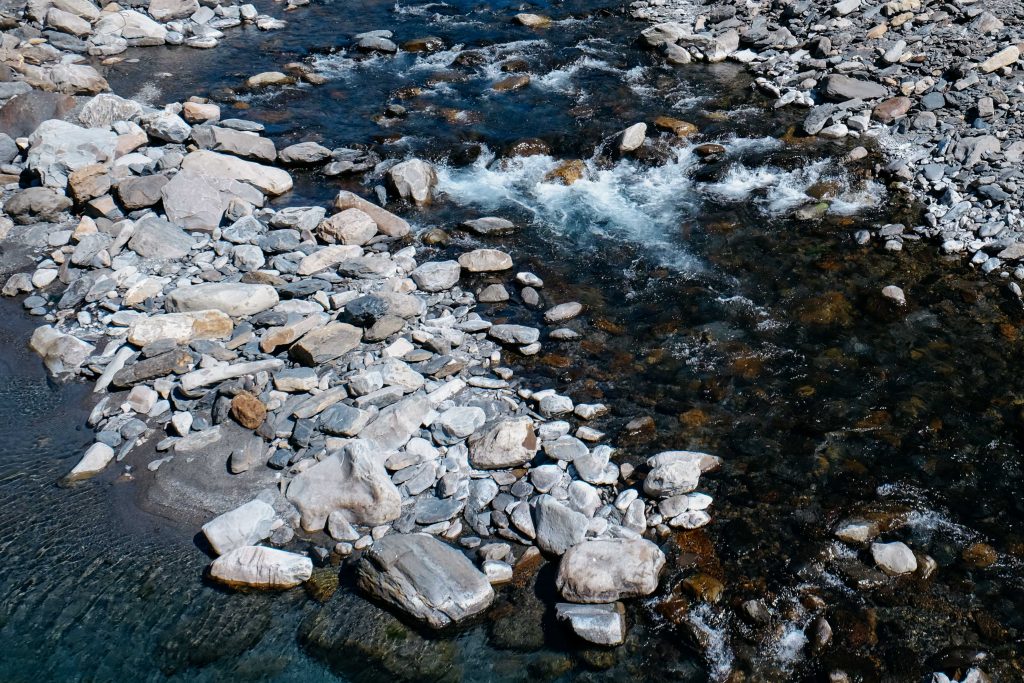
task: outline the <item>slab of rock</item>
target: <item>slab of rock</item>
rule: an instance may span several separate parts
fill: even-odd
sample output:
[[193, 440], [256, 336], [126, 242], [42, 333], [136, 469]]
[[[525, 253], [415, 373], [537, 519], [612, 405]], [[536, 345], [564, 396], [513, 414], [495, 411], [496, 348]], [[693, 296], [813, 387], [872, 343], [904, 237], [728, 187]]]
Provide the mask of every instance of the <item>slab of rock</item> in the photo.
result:
[[242, 586], [266, 589], [280, 589], [294, 587], [309, 579], [312, 574], [312, 560], [305, 556], [277, 549], [260, 546], [243, 546], [230, 551], [217, 558], [210, 566], [210, 576], [218, 582], [231, 586]]
[[280, 161], [285, 164], [298, 165], [308, 165], [318, 163], [331, 157], [331, 150], [315, 142], [304, 142], [291, 145], [281, 150], [278, 156]]
[[363, 253], [362, 248], [356, 245], [341, 244], [343, 245], [331, 245], [320, 248], [306, 256], [299, 263], [297, 271], [299, 275], [310, 275], [326, 269], [348, 260], [360, 257]]
[[486, 576], [460, 551], [431, 536], [423, 534], [391, 534], [375, 542], [365, 553], [359, 565], [358, 584], [362, 590], [434, 628], [442, 628], [469, 618], [487, 609], [493, 600], [494, 592]]
[[539, 496], [533, 511], [537, 545], [544, 551], [554, 555], [562, 555], [575, 545], [584, 541], [589, 522], [589, 517], [566, 506], [550, 495]]
[[122, 205], [130, 211], [153, 206], [162, 200], [161, 190], [170, 181], [165, 175], [157, 174], [146, 176], [124, 178], [117, 183], [116, 190]]
[[221, 311], [212, 309], [180, 313], [158, 314], [134, 319], [129, 326], [128, 339], [132, 344], [142, 347], [162, 339], [172, 340], [179, 344], [185, 344], [197, 339], [227, 339], [233, 331], [233, 324], [229, 316]]
[[438, 181], [437, 173], [429, 163], [418, 159], [411, 159], [395, 165], [388, 172], [388, 177], [391, 187], [401, 198], [410, 200], [417, 204], [426, 204], [431, 200], [432, 192]]
[[202, 530], [211, 547], [219, 556], [237, 548], [254, 545], [270, 536], [272, 524], [277, 515], [273, 507], [262, 500], [256, 499], [214, 518], [202, 526]]
[[256, 361], [244, 362], [198, 369], [181, 376], [181, 387], [184, 392], [191, 392], [198, 388], [237, 377], [255, 374], [263, 371], [274, 372], [281, 370], [285, 362], [276, 358]]
[[525, 345], [532, 344], [538, 341], [541, 333], [538, 329], [522, 325], [508, 324], [493, 325], [488, 331], [488, 336], [504, 344], [515, 345]]
[[64, 121], [54, 119], [43, 122], [29, 138], [30, 147], [27, 156], [27, 166], [39, 175], [45, 186], [63, 189], [67, 186], [68, 177], [74, 170], [99, 163], [107, 165], [114, 160], [116, 145], [116, 135], [113, 131], [80, 127]]
[[353, 208], [339, 212], [324, 220], [319, 227], [321, 235], [328, 241], [336, 241], [345, 245], [364, 245], [377, 234], [377, 224], [367, 213], [359, 209]]
[[629, 539], [618, 538], [588, 540], [569, 548], [562, 557], [555, 584], [565, 599], [577, 603], [607, 603], [626, 598], [650, 595], [657, 589], [660, 574], [666, 563], [665, 555], [654, 543], [645, 539]]
[[411, 228], [405, 220], [386, 210], [348, 191], [340, 191], [334, 200], [334, 205], [339, 211], [352, 208], [359, 209], [368, 215], [376, 223], [378, 231], [390, 237], [402, 237], [410, 233]]
[[175, 174], [161, 189], [160, 193], [167, 218], [173, 223], [191, 231], [211, 232], [220, 225], [224, 215], [232, 201], [240, 199], [256, 207], [261, 207], [265, 201], [262, 192], [252, 186], [229, 178], [214, 176], [187, 170]]
[[513, 267], [512, 257], [507, 253], [496, 249], [477, 249], [460, 255], [458, 261], [461, 266], [470, 272], [489, 272], [507, 270]]
[[626, 633], [624, 613], [624, 608], [621, 603], [584, 605], [565, 603], [557, 603], [555, 606], [557, 618], [561, 621], [567, 621], [574, 632], [582, 639], [595, 644], [607, 646], [615, 646], [624, 643]]
[[29, 342], [29, 348], [40, 356], [49, 371], [54, 375], [76, 371], [94, 351], [94, 346], [71, 335], [63, 333], [48, 324], [34, 330]]
[[698, 486], [701, 469], [696, 462], [679, 460], [656, 466], [650, 471], [644, 481], [644, 491], [653, 497], [662, 498], [691, 492]]
[[516, 227], [511, 221], [498, 217], [483, 217], [481, 218], [465, 221], [462, 226], [478, 235], [487, 236], [493, 236], [509, 234], [515, 231]]
[[358, 347], [362, 337], [362, 330], [350, 324], [334, 321], [321, 328], [310, 331], [291, 347], [289, 351], [291, 357], [298, 362], [307, 366], [316, 366], [333, 360], [342, 356]]
[[251, 185], [267, 195], [276, 196], [289, 191], [293, 185], [292, 177], [284, 170], [264, 165], [208, 150], [198, 150], [187, 155], [182, 162], [181, 169], [205, 175], [226, 178]]
[[476, 469], [503, 469], [515, 467], [528, 463], [535, 457], [539, 445], [533, 420], [527, 417], [519, 417], [510, 419], [502, 420], [477, 436], [470, 439], [470, 462]]
[[150, 0], [147, 10], [154, 19], [160, 22], [166, 22], [178, 19], [183, 19], [189, 17], [199, 9], [199, 4], [197, 0]]
[[821, 91], [829, 99], [836, 101], [843, 101], [857, 99], [865, 100], [883, 98], [888, 94], [888, 90], [882, 85], [868, 81], [864, 81], [840, 74], [831, 74], [824, 79], [821, 85]]
[[164, 259], [180, 259], [187, 255], [195, 244], [195, 240], [180, 228], [157, 216], [151, 215], [143, 218], [136, 222], [133, 235], [127, 244], [128, 248], [145, 258]]
[[401, 496], [385, 470], [382, 459], [375, 457], [365, 443], [357, 441], [349, 444], [341, 451], [328, 456], [315, 465], [297, 475], [288, 486], [286, 497], [299, 509], [303, 530], [318, 531], [324, 528], [328, 517], [337, 511], [351, 524], [375, 526], [393, 521], [401, 515]]
[[249, 316], [254, 315], [274, 306], [280, 301], [277, 291], [271, 285], [238, 283], [204, 283], [196, 285], [189, 285], [177, 288], [167, 295], [165, 303], [166, 309], [171, 312], [192, 312], [213, 309], [221, 311], [232, 317]]
[[277, 158], [277, 150], [272, 140], [263, 137], [256, 133], [231, 129], [218, 126], [211, 126], [209, 130], [212, 141], [211, 147], [214, 151], [226, 153], [259, 161], [272, 162]]
[[381, 452], [394, 451], [405, 445], [417, 433], [432, 409], [430, 401], [424, 395], [412, 395], [381, 410], [377, 417], [359, 432], [360, 439], [364, 440]]
[[1016, 45], [1011, 45], [996, 53], [980, 64], [980, 69], [985, 73], [989, 73], [1016, 63], [1020, 57], [1020, 48]]
[[566, 321], [575, 318], [582, 312], [583, 308], [582, 304], [575, 302], [569, 302], [557, 305], [547, 310], [544, 315], [545, 321], [549, 323], [557, 323]]

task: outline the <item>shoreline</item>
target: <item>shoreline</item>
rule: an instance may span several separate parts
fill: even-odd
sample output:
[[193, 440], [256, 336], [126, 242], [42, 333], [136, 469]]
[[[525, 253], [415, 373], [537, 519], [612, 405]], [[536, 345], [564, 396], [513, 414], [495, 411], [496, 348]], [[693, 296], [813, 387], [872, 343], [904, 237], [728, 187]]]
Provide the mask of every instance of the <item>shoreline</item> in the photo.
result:
[[[1014, 2], [970, 3], [938, 9], [918, 0], [870, 3], [860, 0], [814, 1], [795, 9], [790, 4], [699, 7], [689, 0], [641, 1], [630, 3], [633, 18], [652, 24], [641, 33], [641, 39], [672, 63], [735, 61], [744, 64], [757, 78], [756, 87], [777, 99], [774, 108], [797, 107], [808, 110], [801, 133], [831, 139], [857, 138], [874, 140], [889, 161], [876, 167], [877, 174], [924, 205], [924, 225], [886, 225], [873, 234], [863, 231], [853, 237], [861, 245], [877, 240], [886, 250], [899, 251], [907, 238], [937, 241], [943, 253], [968, 255], [973, 266], [1004, 279], [1024, 280], [1024, 267], [1013, 265], [1024, 256], [1024, 236], [1018, 212], [1024, 192], [1015, 167], [1024, 157], [1024, 129], [1015, 113], [1023, 105], [1020, 60], [1024, 39]], [[1021, 298], [1020, 285], [1010, 282], [1011, 292]], [[857, 149], [850, 160], [865, 158], [865, 151]]]

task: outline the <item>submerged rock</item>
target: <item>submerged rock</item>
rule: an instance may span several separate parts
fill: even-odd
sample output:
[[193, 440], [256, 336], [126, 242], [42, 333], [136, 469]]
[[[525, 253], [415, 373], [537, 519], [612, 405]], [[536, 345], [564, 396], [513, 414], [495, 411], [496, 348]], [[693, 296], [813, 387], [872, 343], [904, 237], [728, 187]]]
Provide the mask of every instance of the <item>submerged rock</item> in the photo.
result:
[[600, 645], [613, 646], [622, 644], [625, 639], [625, 626], [624, 609], [621, 603], [584, 605], [565, 603], [559, 603], [555, 606], [557, 618], [562, 621], [567, 621], [575, 633], [584, 640]]
[[494, 591], [486, 576], [475, 567], [463, 553], [431, 536], [423, 534], [393, 534], [380, 539], [365, 553], [359, 566], [358, 583], [361, 589], [435, 628], [442, 628], [469, 618], [487, 609], [494, 597]]

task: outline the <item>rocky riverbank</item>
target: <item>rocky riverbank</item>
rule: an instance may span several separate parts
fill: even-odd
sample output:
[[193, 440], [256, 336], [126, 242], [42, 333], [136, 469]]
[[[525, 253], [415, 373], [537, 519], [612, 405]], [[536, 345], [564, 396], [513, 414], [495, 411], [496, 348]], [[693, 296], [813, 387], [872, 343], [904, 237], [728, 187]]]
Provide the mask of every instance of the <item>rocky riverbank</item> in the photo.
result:
[[[888, 158], [874, 169], [880, 176], [924, 205], [923, 225], [884, 225], [873, 231], [859, 231], [854, 237], [860, 244], [876, 241], [887, 250], [900, 250], [906, 240], [926, 238], [936, 241], [947, 254], [963, 253], [985, 273], [1017, 280], [1024, 278], [1024, 231], [1019, 210], [1024, 192], [1019, 164], [1024, 154], [1024, 128], [1021, 117], [1024, 95], [1020, 64], [1022, 40], [1020, 4], [1012, 1], [939, 3], [916, 0], [873, 2], [853, 0], [780, 3], [758, 2], [699, 3], [688, 0], [640, 1], [630, 4], [633, 17], [654, 23], [642, 31], [642, 39], [671, 63], [738, 61], [757, 74], [757, 87], [776, 98], [775, 108], [800, 107], [808, 109], [800, 134], [834, 139], [858, 138], [881, 149]], [[863, 159], [867, 151], [857, 147], [850, 156]], [[1020, 286], [1011, 281], [1012, 291], [1020, 297]]]
[[[197, 98], [158, 109], [110, 94], [73, 98], [107, 89], [95, 68], [75, 62], [74, 52], [108, 56], [133, 46], [169, 43], [213, 48], [219, 30], [245, 20], [276, 26], [250, 7], [148, 6], [147, 12], [62, 2], [27, 9], [4, 37], [4, 59], [11, 69], [3, 107], [4, 245], [33, 256], [35, 268], [9, 276], [2, 291], [45, 320], [29, 342], [54, 375], [92, 380], [99, 399], [89, 418], [97, 439], [65, 479], [69, 485], [115, 468], [128, 478], [137, 467], [153, 472], [151, 501], [167, 511], [212, 514], [202, 531], [212, 556], [210, 579], [232, 586], [288, 588], [310, 580], [315, 564], [352, 562], [365, 593], [436, 629], [470, 618], [489, 608], [498, 587], [536, 569], [541, 555], [559, 558], [557, 615], [583, 640], [602, 645], [622, 644], [627, 630], [621, 601], [655, 592], [666, 557], [651, 539], [709, 524], [711, 497], [696, 491], [701, 475], [720, 465], [717, 457], [683, 450], [652, 454], [642, 469], [619, 463], [599, 428], [606, 406], [575, 403], [567, 396], [522, 388], [506, 360], [586, 335], [585, 311], [577, 302], [553, 302], [542, 315], [547, 329], [486, 320], [473, 310], [477, 302], [506, 302], [512, 287], [534, 308], [547, 300], [540, 277], [514, 268], [513, 255], [494, 248], [471, 249], [454, 260], [420, 262], [418, 236], [403, 218], [350, 192], [340, 192], [331, 206], [267, 206], [292, 188], [291, 168], [318, 168], [328, 175], [371, 169], [377, 161], [360, 151], [303, 142], [279, 150], [255, 122], [223, 118], [219, 105]], [[430, 203], [438, 177], [431, 164], [415, 159], [386, 165], [386, 198], [414, 205]], [[483, 216], [461, 227], [483, 239], [517, 229], [503, 217]], [[253, 88], [285, 82], [290, 76], [272, 71], [248, 79]], [[644, 132], [629, 129], [618, 148], [624, 154], [642, 145]], [[388, 35], [361, 36], [380, 50]]]

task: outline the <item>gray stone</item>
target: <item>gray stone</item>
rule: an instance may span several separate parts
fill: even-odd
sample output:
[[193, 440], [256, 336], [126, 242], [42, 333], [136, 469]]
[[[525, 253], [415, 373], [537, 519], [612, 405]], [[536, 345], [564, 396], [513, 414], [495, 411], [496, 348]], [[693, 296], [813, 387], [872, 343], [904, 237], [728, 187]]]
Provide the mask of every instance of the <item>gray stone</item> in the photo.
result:
[[136, 222], [134, 228], [134, 232], [128, 243], [128, 247], [144, 258], [165, 259], [180, 259], [187, 255], [191, 250], [195, 243], [194, 239], [178, 227], [155, 215], [149, 215]]
[[29, 138], [30, 146], [27, 157], [27, 166], [39, 175], [44, 185], [61, 189], [67, 187], [68, 177], [74, 170], [97, 163], [108, 164], [113, 161], [116, 147], [116, 136], [113, 131], [80, 127], [60, 120], [49, 120], [42, 123]]
[[269, 285], [238, 283], [205, 283], [180, 287], [168, 294], [164, 305], [171, 312], [192, 312], [211, 309], [219, 310], [233, 317], [254, 315], [277, 304], [279, 300], [276, 290]]
[[461, 552], [431, 536], [420, 534], [391, 534], [379, 540], [365, 552], [358, 570], [358, 585], [362, 590], [435, 628], [442, 628], [473, 616], [487, 609], [494, 597], [494, 592], [486, 576], [475, 567]]
[[564, 603], [559, 603], [555, 606], [557, 618], [562, 621], [567, 621], [575, 633], [581, 638], [589, 642], [605, 646], [613, 646], [622, 644], [625, 639], [625, 628], [624, 607], [619, 603], [611, 604], [583, 605]]
[[210, 576], [217, 581], [232, 586], [244, 586], [267, 589], [278, 589], [296, 586], [309, 579], [312, 573], [312, 561], [308, 557], [277, 549], [260, 546], [243, 546], [230, 551], [216, 559], [210, 566]]
[[220, 556], [239, 547], [254, 545], [270, 536], [272, 523], [276, 517], [275, 509], [264, 501], [256, 499], [230, 511], [222, 514], [203, 525], [202, 530], [212, 549]]
[[584, 540], [590, 519], [586, 515], [573, 510], [559, 502], [549, 494], [538, 497], [534, 510], [534, 523], [539, 547], [546, 552], [556, 555], [562, 555], [572, 547]]
[[493, 425], [486, 431], [469, 440], [469, 458], [473, 467], [480, 469], [502, 469], [514, 467], [530, 462], [535, 456], [538, 448], [538, 441], [535, 433], [533, 420], [527, 417], [520, 417], [503, 420]]
[[647, 596], [657, 590], [660, 573], [665, 566], [666, 558], [656, 544], [644, 539], [628, 539], [618, 538], [589, 540], [575, 545], [566, 551], [560, 562], [556, 585], [564, 598], [577, 603], [607, 603], [626, 598]]
[[885, 97], [888, 93], [888, 89], [879, 84], [867, 81], [860, 80], [839, 74], [831, 74], [824, 79], [821, 85], [821, 91], [828, 98], [834, 101], [841, 101], [857, 99], [869, 100]]

